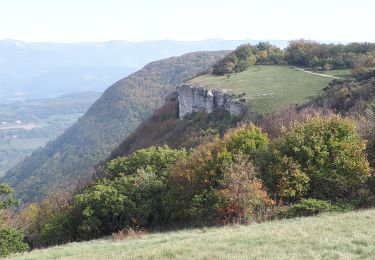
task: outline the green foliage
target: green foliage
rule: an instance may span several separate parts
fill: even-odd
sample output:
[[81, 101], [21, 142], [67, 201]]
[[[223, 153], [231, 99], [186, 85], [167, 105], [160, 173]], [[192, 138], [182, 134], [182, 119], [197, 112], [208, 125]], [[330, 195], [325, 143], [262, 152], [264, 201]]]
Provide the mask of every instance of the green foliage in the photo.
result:
[[362, 185], [366, 180], [370, 174], [370, 168], [364, 152], [365, 146], [361, 141], [356, 131], [354, 123], [348, 119], [344, 119], [338, 116], [325, 117], [317, 116], [308, 119], [305, 123], [296, 124], [296, 126], [283, 134], [280, 139], [276, 141], [272, 149], [273, 159], [264, 178], [267, 184], [272, 191], [276, 191], [277, 195], [284, 200], [291, 201], [303, 198], [312, 198], [332, 200], [336, 200], [350, 196], [351, 191], [355, 190], [358, 185]]
[[107, 164], [103, 172], [105, 177], [112, 179], [120, 176], [121, 174], [126, 175], [133, 175], [137, 174], [140, 169], [144, 169], [148, 171], [157, 173], [158, 177], [165, 178], [168, 173], [166, 173], [166, 170], [170, 164], [174, 162], [178, 159], [185, 156], [186, 152], [183, 150], [173, 150], [166, 146], [162, 147], [152, 147], [145, 149], [138, 150], [126, 157], [120, 157], [116, 158], [109, 162]]
[[337, 206], [333, 205], [330, 202], [322, 200], [312, 199], [302, 199], [301, 201], [293, 205], [281, 208], [277, 211], [277, 218], [290, 218], [299, 217], [312, 216], [317, 215], [324, 212], [328, 212], [337, 211], [341, 209]]
[[3, 224], [2, 215], [2, 210], [3, 210], [11, 206], [15, 206], [19, 204], [19, 201], [14, 199], [12, 196], [13, 191], [8, 185], [4, 184], [0, 184], [0, 256], [6, 256], [12, 253], [21, 252], [28, 250], [28, 246], [23, 241], [25, 235], [21, 232], [12, 228], [7, 227]]
[[12, 253], [23, 252], [28, 250], [29, 249], [27, 245], [23, 242], [24, 236], [24, 234], [14, 229], [10, 228], [0, 228], [0, 256], [4, 257]]
[[211, 187], [207, 187], [209, 188], [203, 190], [196, 194], [192, 197], [190, 213], [193, 218], [200, 223], [205, 223], [205, 224], [209, 223], [215, 219], [218, 215], [219, 210], [222, 206], [220, 199], [220, 195], [217, 190], [216, 190]]
[[215, 64], [213, 68], [212, 73], [216, 75], [223, 75], [237, 72], [241, 72], [247, 69], [256, 63], [269, 63], [276, 64], [281, 63], [284, 58], [284, 54], [283, 51], [267, 42], [259, 42], [255, 47], [250, 44], [246, 44], [239, 46], [236, 50], [229, 54], [220, 61]]
[[11, 206], [15, 206], [19, 205], [20, 201], [13, 198], [15, 197], [12, 196], [13, 190], [9, 185], [2, 183], [0, 183], [0, 210], [6, 209], [7, 208]]
[[326, 107], [343, 114], [354, 114], [371, 115], [375, 113], [375, 108], [374, 104], [375, 96], [375, 69], [367, 69], [365, 70], [357, 70], [352, 74], [353, 78], [345, 80], [336, 80], [329, 84], [329, 86], [324, 89], [324, 91], [320, 97], [312, 102], [316, 105]]
[[76, 240], [79, 234], [76, 234], [77, 228], [77, 223], [74, 223], [75, 219], [70, 211], [65, 212], [61, 212], [57, 213], [44, 221], [47, 222], [42, 226], [40, 231], [38, 233], [39, 236], [37, 241], [31, 241], [37, 246], [50, 246], [50, 245], [66, 243]]
[[366, 67], [375, 67], [375, 43], [351, 43], [346, 45], [338, 44], [322, 44], [312, 41], [300, 39], [290, 42], [286, 50], [285, 59], [290, 64], [315, 68], [315, 69], [324, 70]]
[[233, 128], [227, 132], [224, 138], [225, 145], [228, 150], [233, 153], [237, 153], [242, 152], [250, 157], [254, 157], [255, 153], [258, 149], [263, 149], [267, 147], [269, 143], [268, 135], [264, 133], [261, 129], [252, 124], [248, 124], [250, 125], [245, 125], [241, 127]]
[[321, 96], [312, 102], [313, 105], [331, 109], [336, 112], [342, 114], [355, 117], [357, 122], [357, 128], [363, 139], [367, 141], [367, 151], [368, 159], [373, 167], [375, 164], [375, 127], [374, 123], [375, 115], [375, 69], [360, 69], [353, 71], [351, 79], [344, 80], [336, 80], [329, 84], [329, 86], [325, 88]]
[[301, 170], [301, 165], [296, 161], [292, 158], [285, 155], [283, 157], [278, 151], [274, 151], [274, 159], [277, 163], [272, 164], [268, 167], [268, 171], [272, 174], [268, 174], [264, 177], [269, 187], [271, 187], [271, 191], [272, 191], [282, 198], [287, 199], [299, 198], [304, 196], [308, 194], [310, 178], [306, 173]]
[[185, 150], [173, 150], [165, 146], [166, 147], [153, 147], [137, 151], [128, 157], [118, 158], [108, 163], [104, 171], [106, 177], [97, 181], [82, 193], [76, 196], [72, 214], [76, 217], [75, 221], [77, 225], [79, 236], [86, 239], [96, 237], [118, 231], [128, 226], [141, 227], [149, 227], [157, 224], [164, 223], [165, 216], [163, 206], [161, 202], [161, 197], [165, 191], [169, 174], [168, 170], [169, 166], [177, 160], [187, 157]]
[[[255, 193], [262, 190], [262, 186], [256, 185], [257, 181], [254, 178], [254, 173], [251, 167], [247, 167], [247, 160], [254, 158], [258, 150], [264, 149], [268, 144], [269, 141], [266, 135], [258, 128], [253, 125], [244, 125], [244, 126], [231, 130], [221, 139], [217, 138], [209, 143], [204, 144], [194, 149], [188, 158], [181, 160], [173, 167], [169, 189], [164, 199], [164, 203], [167, 211], [172, 221], [178, 221], [185, 220], [203, 223], [213, 223], [231, 221], [231, 217], [229, 215], [233, 213], [233, 217], [241, 220], [245, 218], [241, 212], [252, 213], [251, 208], [248, 204], [234, 201], [230, 198], [235, 186], [236, 180], [226, 177], [226, 173], [229, 168], [235, 164], [237, 155], [243, 155], [246, 159], [242, 168], [233, 168], [239, 175], [234, 175], [243, 180], [246, 187], [252, 186]], [[249, 195], [247, 188], [242, 188], [241, 196]]]

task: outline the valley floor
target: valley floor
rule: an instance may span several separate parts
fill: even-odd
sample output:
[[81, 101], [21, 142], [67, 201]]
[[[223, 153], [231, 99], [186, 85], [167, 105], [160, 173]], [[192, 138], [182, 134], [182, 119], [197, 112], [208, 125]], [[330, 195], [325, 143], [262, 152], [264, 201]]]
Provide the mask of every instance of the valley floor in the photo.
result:
[[79, 243], [74, 243], [42, 250], [36, 250], [30, 253], [14, 256], [10, 259], [144, 259], [360, 259], [375, 259], [375, 210], [364, 210], [364, 211], [335, 214], [326, 214], [314, 217], [276, 221], [246, 226], [230, 226], [219, 228], [210, 228], [186, 230], [164, 233], [157, 233], [126, 239], [119, 242], [114, 242], [109, 239], [105, 239]]

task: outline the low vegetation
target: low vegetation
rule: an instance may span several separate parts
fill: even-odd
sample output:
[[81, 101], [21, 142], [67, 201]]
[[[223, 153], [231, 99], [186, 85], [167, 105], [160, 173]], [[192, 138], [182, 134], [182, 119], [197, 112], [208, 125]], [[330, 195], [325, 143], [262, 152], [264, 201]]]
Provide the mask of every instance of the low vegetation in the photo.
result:
[[57, 195], [58, 200], [51, 198], [40, 204], [31, 204], [21, 214], [13, 216], [14, 226], [26, 232], [29, 243], [34, 247], [38, 247], [97, 238], [115, 233], [127, 228], [152, 230], [161, 228], [166, 229], [176, 226], [213, 225], [260, 222], [280, 217], [306, 216], [328, 211], [335, 211], [362, 207], [370, 205], [373, 194], [372, 177], [365, 152], [365, 146], [356, 131], [354, 121], [335, 115], [323, 115], [317, 112], [314, 114], [306, 114], [300, 122], [291, 124], [287, 129], [280, 129], [278, 138], [269, 139], [268, 134], [253, 124], [245, 124], [229, 130], [222, 138], [218, 136], [188, 152], [183, 149], [172, 149], [168, 147], [153, 147], [139, 150], [126, 157], [119, 157], [108, 162], [99, 172], [96, 180], [84, 187], [73, 197], [62, 194]]
[[13, 191], [9, 186], [4, 184], [0, 184], [0, 257], [6, 256], [12, 253], [21, 252], [28, 250], [28, 247], [26, 243], [24, 243], [24, 234], [21, 232], [4, 224], [4, 220], [2, 215], [2, 211], [10, 207], [19, 205], [19, 201], [14, 199], [12, 195]]
[[364, 211], [343, 213], [325, 214], [315, 217], [301, 218], [268, 222], [256, 225], [242, 226], [235, 225], [217, 228], [205, 228], [175, 231], [171, 232], [148, 234], [139, 236], [127, 237], [122, 241], [115, 242], [108, 238], [79, 243], [72, 243], [47, 249], [35, 250], [30, 253], [14, 255], [10, 259], [84, 259], [230, 259], [296, 259], [372, 259], [375, 248], [375, 210], [365, 210]]

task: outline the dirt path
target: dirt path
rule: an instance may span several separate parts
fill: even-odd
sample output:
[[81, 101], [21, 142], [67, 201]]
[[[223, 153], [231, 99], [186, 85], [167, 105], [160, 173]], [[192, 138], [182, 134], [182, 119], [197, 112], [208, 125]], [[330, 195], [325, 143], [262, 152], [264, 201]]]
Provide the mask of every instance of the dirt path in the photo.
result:
[[342, 79], [342, 78], [329, 75], [322, 74], [314, 72], [308, 71], [304, 69], [293, 66], [289, 66], [292, 68], [297, 70], [302, 71], [306, 73], [307, 73], [320, 76], [334, 79]]

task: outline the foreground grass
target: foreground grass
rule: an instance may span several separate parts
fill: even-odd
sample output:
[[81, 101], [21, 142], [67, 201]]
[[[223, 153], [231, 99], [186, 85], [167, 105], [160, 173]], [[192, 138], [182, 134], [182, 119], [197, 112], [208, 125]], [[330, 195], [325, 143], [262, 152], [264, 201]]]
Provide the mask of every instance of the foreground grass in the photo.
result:
[[[244, 97], [248, 102], [251, 112], [258, 114], [271, 111], [272, 109], [294, 103], [303, 103], [307, 101], [312, 97], [318, 95], [327, 84], [333, 80], [331, 78], [315, 75], [294, 69], [288, 66], [258, 65], [260, 66], [254, 66], [241, 73], [236, 73], [226, 76], [203, 75], [192, 79], [188, 83], [202, 85], [208, 88], [225, 90], [229, 93], [237, 95], [245, 93]], [[337, 70], [335, 73], [339, 73]]]
[[88, 242], [75, 243], [43, 250], [38, 250], [22, 255], [16, 255], [11, 259], [360, 259], [375, 259], [375, 210], [367, 210], [365, 211], [326, 215], [315, 217], [276, 221], [246, 226], [233, 226], [229, 227], [186, 230], [167, 233], [151, 234], [136, 238], [131, 238], [118, 242], [114, 242], [110, 240], [96, 240]]

